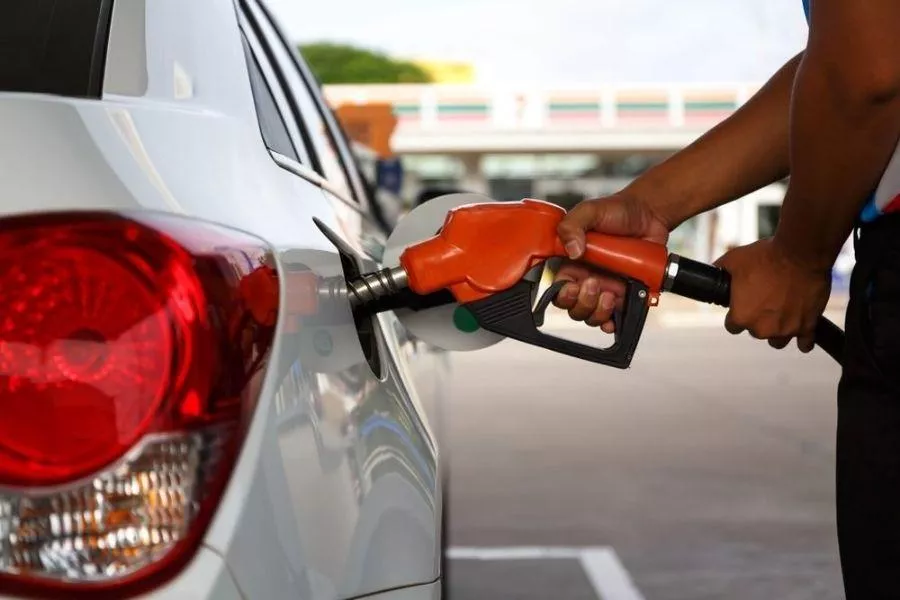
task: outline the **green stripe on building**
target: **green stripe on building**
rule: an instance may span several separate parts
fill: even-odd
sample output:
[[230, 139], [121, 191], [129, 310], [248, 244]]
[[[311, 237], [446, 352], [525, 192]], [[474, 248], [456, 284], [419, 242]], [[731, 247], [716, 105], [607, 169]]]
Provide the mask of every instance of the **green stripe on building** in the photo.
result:
[[417, 116], [420, 112], [420, 106], [417, 104], [399, 104], [393, 106], [393, 111], [394, 115], [399, 116]]
[[645, 103], [631, 102], [621, 102], [617, 104], [617, 110], [625, 112], [651, 112], [668, 111], [668, 104], [664, 102], [649, 102]]
[[731, 111], [736, 110], [737, 106], [735, 102], [729, 101], [689, 101], [685, 103], [685, 109], [688, 111], [714, 111], [718, 110], [725, 111]]
[[488, 106], [484, 104], [447, 104], [447, 105], [438, 105], [438, 113], [455, 114], [473, 114], [488, 113]]
[[600, 103], [549, 103], [549, 110], [553, 112], [576, 112], [599, 111], [600, 107]]

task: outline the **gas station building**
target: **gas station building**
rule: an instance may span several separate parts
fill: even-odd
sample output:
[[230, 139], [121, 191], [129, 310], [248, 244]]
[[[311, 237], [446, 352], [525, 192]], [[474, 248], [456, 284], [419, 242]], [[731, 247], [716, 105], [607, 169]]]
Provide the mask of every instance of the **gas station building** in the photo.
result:
[[[500, 200], [516, 200], [529, 196], [551, 201], [569, 208], [582, 199], [608, 194], [619, 189], [650, 166], [687, 145], [738, 109], [758, 89], [754, 83], [721, 84], [571, 86], [567, 88], [517, 87], [489, 87], [466, 83], [440, 83], [423, 85], [327, 85], [324, 92], [339, 114], [369, 110], [379, 123], [391, 122], [389, 138], [379, 155], [402, 165], [403, 181], [400, 197], [413, 199], [422, 188], [460, 189], [483, 193]], [[672, 236], [671, 250], [702, 260], [711, 261], [729, 249], [773, 234], [786, 187], [782, 181], [682, 225]], [[848, 253], [839, 264], [838, 286], [853, 263]]]

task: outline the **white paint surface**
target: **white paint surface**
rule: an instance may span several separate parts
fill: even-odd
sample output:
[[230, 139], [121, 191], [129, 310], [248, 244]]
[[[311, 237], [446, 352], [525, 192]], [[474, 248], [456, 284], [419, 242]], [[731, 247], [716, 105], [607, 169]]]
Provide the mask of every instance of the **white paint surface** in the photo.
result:
[[612, 548], [606, 547], [585, 550], [580, 557], [581, 564], [599, 598], [606, 600], [645, 600], [637, 588], [615, 552]]
[[497, 561], [546, 560], [578, 560], [599, 600], [644, 600], [644, 596], [639, 591], [619, 559], [614, 549], [610, 547], [540, 547], [512, 546], [510, 547], [453, 547], [448, 549], [447, 554], [448, 558], [458, 560]]

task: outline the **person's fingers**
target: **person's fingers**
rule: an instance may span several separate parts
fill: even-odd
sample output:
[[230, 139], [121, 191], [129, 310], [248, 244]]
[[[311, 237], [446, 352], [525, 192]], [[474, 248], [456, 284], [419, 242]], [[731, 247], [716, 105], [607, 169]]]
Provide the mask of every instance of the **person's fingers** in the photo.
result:
[[557, 307], [566, 310], [568, 310], [574, 307], [577, 301], [580, 291], [581, 285], [576, 282], [572, 282], [565, 285], [555, 297], [553, 303]]
[[777, 319], [773, 319], [770, 315], [762, 314], [757, 316], [752, 325], [746, 328], [752, 337], [759, 340], [768, 340], [779, 337], [782, 331], [783, 333], [783, 328]]
[[592, 316], [584, 322], [588, 325], [593, 328], [600, 328], [604, 332], [610, 334], [614, 333], [615, 329], [615, 325], [614, 321], [610, 319], [602, 321], [596, 319]]
[[804, 353], [811, 353], [815, 347], [815, 336], [818, 319], [818, 315], [810, 317], [808, 315], [804, 320], [800, 333], [797, 337], [797, 344], [800, 351]]
[[712, 263], [712, 266], [723, 269], [728, 270], [728, 266], [730, 265], [733, 251], [729, 251], [724, 254], [717, 259]]
[[583, 282], [575, 306], [569, 309], [569, 315], [573, 320], [582, 321], [586, 320], [595, 310], [599, 301], [600, 292], [597, 280], [592, 277]]
[[612, 294], [612, 300], [615, 302], [624, 297], [626, 292], [626, 284], [620, 279], [599, 273], [591, 276], [597, 280], [600, 293], [609, 292]]
[[593, 328], [601, 327], [605, 321], [595, 319], [593, 315], [592, 315], [586, 319], [585, 322], [586, 325]]
[[555, 282], [564, 281], [571, 282], [562, 288], [554, 299], [553, 303], [556, 307], [568, 310], [574, 306], [580, 291], [582, 283], [588, 279], [594, 279], [598, 285], [598, 293], [610, 292], [613, 296], [613, 301], [620, 302], [625, 293], [625, 284], [619, 279], [602, 274], [592, 269], [576, 263], [565, 263], [559, 269], [554, 279]]
[[574, 306], [580, 290], [580, 283], [590, 275], [590, 272], [585, 268], [574, 263], [566, 263], [561, 266], [554, 278], [555, 282], [563, 281], [570, 282], [561, 288], [553, 300], [553, 303], [556, 307], [567, 310]]
[[584, 265], [575, 262], [565, 261], [560, 267], [555, 275], [554, 280], [582, 281], [594, 273], [591, 269]]
[[776, 337], [769, 340], [769, 344], [773, 349], [781, 350], [787, 347], [791, 341], [791, 337]]
[[622, 297], [625, 295], [626, 287], [623, 281], [615, 277], [610, 276], [601, 272], [596, 269], [579, 264], [570, 262], [563, 265], [558, 271], [553, 281], [565, 281], [582, 282], [589, 278], [595, 279], [598, 283], [598, 287], [601, 293], [607, 291], [611, 292], [617, 297]]
[[595, 226], [597, 220], [598, 206], [596, 202], [587, 201], [579, 204], [565, 215], [557, 227], [557, 233], [570, 259], [580, 258], [585, 251], [585, 232]]
[[745, 331], [744, 327], [737, 324], [734, 317], [733, 311], [729, 311], [725, 318], [725, 329], [733, 335], [737, 335]]
[[611, 319], [617, 302], [615, 294], [609, 291], [601, 291], [597, 305], [593, 313], [585, 321], [592, 326], [600, 326]]
[[814, 335], [803, 335], [797, 338], [797, 344], [800, 351], [804, 353], [808, 353], [812, 351], [815, 347], [815, 339]]

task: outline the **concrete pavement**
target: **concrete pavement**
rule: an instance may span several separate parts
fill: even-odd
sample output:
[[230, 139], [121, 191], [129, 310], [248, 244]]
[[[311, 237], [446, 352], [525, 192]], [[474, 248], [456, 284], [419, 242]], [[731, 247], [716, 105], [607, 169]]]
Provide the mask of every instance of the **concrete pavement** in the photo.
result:
[[[795, 350], [778, 352], [748, 337], [731, 337], [718, 326], [673, 326], [656, 317], [648, 324], [632, 369], [623, 373], [508, 341], [482, 352], [456, 355], [450, 407], [450, 544], [473, 551], [479, 548], [611, 548], [640, 596], [621, 595], [611, 600], [798, 599], [828, 600], [842, 598], [833, 512], [835, 393], [839, 370], [821, 351], [805, 357]], [[451, 600], [524, 598], [596, 598], [600, 595], [579, 560], [474, 560], [451, 561]], [[599, 333], [564, 327], [559, 335], [598, 340]]]

